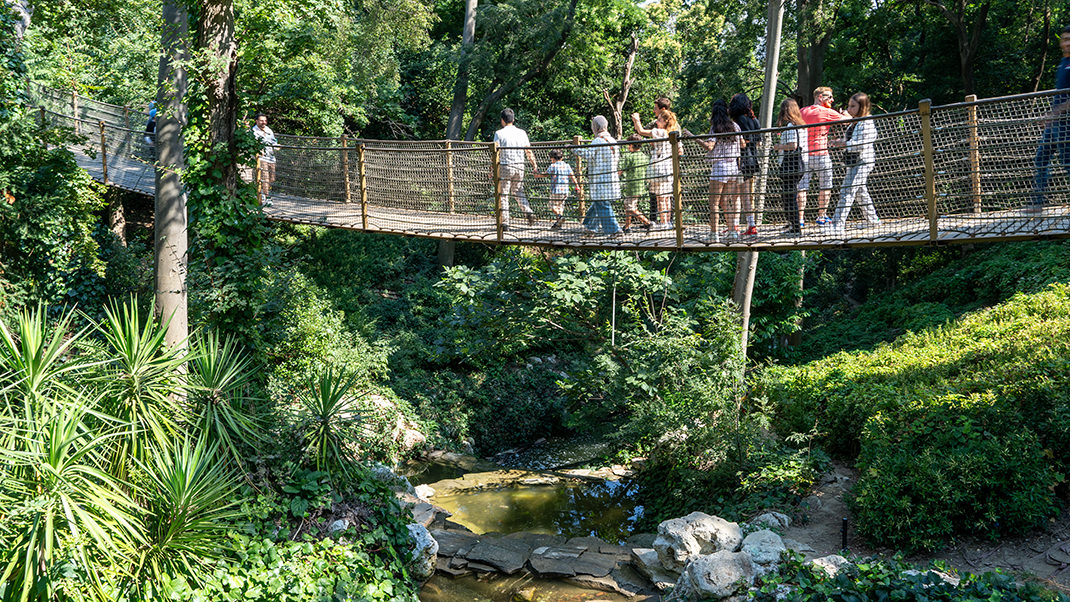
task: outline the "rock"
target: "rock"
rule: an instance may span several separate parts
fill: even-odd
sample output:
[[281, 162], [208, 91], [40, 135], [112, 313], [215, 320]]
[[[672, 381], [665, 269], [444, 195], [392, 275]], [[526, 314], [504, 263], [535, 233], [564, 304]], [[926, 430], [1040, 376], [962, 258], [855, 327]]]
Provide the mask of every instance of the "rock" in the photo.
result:
[[721, 551], [735, 552], [740, 548], [743, 539], [741, 530], [738, 524], [729, 522], [719, 517], [711, 516], [701, 512], [693, 512], [687, 516], [662, 522], [658, 528], [658, 535], [653, 544], [664, 569], [677, 574], [681, 573], [689, 560], [700, 555], [706, 555]]
[[571, 548], [549, 547], [542, 547], [534, 550], [528, 562], [531, 570], [541, 577], [553, 578], [572, 577], [576, 575], [575, 562], [583, 551]]
[[771, 529], [785, 529], [791, 526], [791, 519], [787, 515], [777, 512], [770, 511], [762, 514], [751, 520], [750, 524], [760, 528]]
[[395, 492], [403, 492], [411, 495], [415, 495], [415, 489], [408, 480], [408, 479], [395, 473], [388, 467], [380, 463], [375, 463], [369, 467], [369, 472], [370, 476], [382, 482]]
[[663, 568], [655, 550], [651, 548], [633, 548], [631, 555], [632, 564], [639, 573], [645, 577], [660, 591], [665, 591], [671, 588], [675, 583], [677, 576], [670, 573]]
[[528, 560], [528, 554], [529, 550], [526, 545], [521, 548], [506, 545], [506, 540], [497, 540], [493, 543], [484, 540], [474, 546], [465, 556], [469, 562], [469, 567], [476, 563], [489, 565], [498, 571], [510, 575], [515, 573], [523, 568]]
[[633, 534], [626, 539], [625, 543], [633, 548], [653, 548], [653, 544], [658, 534], [650, 533], [640, 533], [638, 534]]
[[800, 503], [800, 505], [803, 509], [812, 511], [814, 510], [818, 510], [822, 507], [822, 503], [819, 497], [815, 495], [811, 495], [803, 499]]
[[831, 577], [835, 576], [845, 567], [851, 564], [847, 559], [839, 555], [834, 554], [812, 560], [809, 564], [817, 568], [822, 570]]
[[908, 569], [901, 574], [904, 576], [927, 576], [944, 582], [954, 587], [958, 587], [962, 579], [943, 572], [931, 569], [924, 572], [912, 569]]
[[512, 598], [513, 602], [534, 602], [536, 599], [536, 588], [533, 586], [525, 586], [527, 587], [522, 587], [513, 592]]
[[577, 574], [583, 574], [598, 577], [604, 577], [610, 574], [613, 569], [617, 567], [617, 557], [612, 555], [602, 554], [594, 550], [589, 549], [581, 554], [578, 559], [573, 562], [573, 568]]
[[467, 561], [462, 559], [437, 557], [436, 562], [436, 571], [454, 577], [458, 577], [470, 574], [471, 572], [467, 567]]
[[409, 556], [408, 566], [410, 575], [417, 581], [425, 581], [435, 574], [437, 555], [439, 544], [423, 525], [414, 523], [408, 525], [409, 534], [415, 545]]
[[558, 535], [524, 532], [517, 532], [504, 535], [501, 539], [522, 541], [530, 549], [536, 549], [542, 547], [546, 547], [563, 546], [566, 541], [565, 537]]
[[430, 485], [422, 484], [414, 487], [414, 492], [417, 497], [424, 501], [429, 501], [435, 494], [435, 490]]
[[670, 600], [685, 601], [690, 602], [709, 599], [722, 600], [741, 592], [754, 583], [755, 571], [750, 555], [746, 553], [723, 550], [710, 554], [698, 556], [689, 562], [673, 590]]
[[753, 562], [756, 566], [756, 571], [759, 576], [775, 571], [783, 553], [787, 549], [780, 536], [769, 530], [763, 530], [749, 534], [742, 543], [742, 551], [750, 555]]
[[598, 550], [601, 546], [607, 543], [597, 537], [584, 536], [586, 537], [574, 537], [568, 540], [566, 544], [568, 547], [577, 548], [583, 550], [591, 549]]
[[332, 522], [328, 527], [327, 532], [328, 536], [332, 536], [338, 533], [345, 531], [350, 525], [349, 521], [344, 518]]
[[784, 545], [791, 550], [802, 553], [811, 553], [816, 551], [813, 548], [807, 544], [788, 538], [782, 538]]
[[474, 534], [468, 532], [452, 530], [432, 530], [431, 534], [439, 544], [439, 553], [444, 556], [463, 556], [479, 542], [480, 538]]

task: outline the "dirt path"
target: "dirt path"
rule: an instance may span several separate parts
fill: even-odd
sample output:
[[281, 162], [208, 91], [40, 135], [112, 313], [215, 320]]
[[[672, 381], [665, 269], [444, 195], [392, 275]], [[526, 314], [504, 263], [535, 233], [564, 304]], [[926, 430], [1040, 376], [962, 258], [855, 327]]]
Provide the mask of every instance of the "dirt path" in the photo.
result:
[[[1070, 512], [1064, 511], [1059, 517], [1050, 523], [1046, 529], [1027, 534], [1021, 538], [1013, 538], [995, 542], [984, 540], [964, 540], [949, 548], [935, 553], [910, 556], [906, 560], [919, 565], [926, 565], [935, 560], [943, 560], [960, 571], [978, 573], [999, 569], [1017, 574], [1024, 578], [1035, 578], [1056, 589], [1070, 593]], [[851, 518], [844, 497], [857, 479], [857, 472], [846, 466], [839, 465], [819, 483], [813, 496], [804, 501], [805, 514], [784, 532], [785, 537], [807, 545], [812, 551], [804, 551], [808, 559], [841, 552], [842, 540], [841, 531], [844, 517]], [[859, 556], [875, 555], [892, 556], [895, 551], [888, 549], [875, 549], [865, 544], [849, 523], [848, 528], [848, 548], [852, 554]]]

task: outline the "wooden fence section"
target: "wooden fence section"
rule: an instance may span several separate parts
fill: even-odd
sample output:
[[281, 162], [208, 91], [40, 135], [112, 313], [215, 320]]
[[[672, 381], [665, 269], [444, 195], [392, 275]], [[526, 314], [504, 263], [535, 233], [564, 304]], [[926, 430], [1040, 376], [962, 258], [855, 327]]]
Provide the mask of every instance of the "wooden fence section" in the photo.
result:
[[[787, 228], [799, 218], [791, 211], [792, 178], [780, 170], [782, 153], [771, 150], [785, 129], [756, 132], [760, 144], [752, 145], [759, 170], [749, 181], [752, 193], [738, 200], [709, 197], [709, 182], [732, 164], [716, 160], [733, 154], [734, 139], [724, 135], [660, 139], [592, 146], [580, 140], [535, 142], [530, 149], [501, 149], [490, 143], [450, 141], [390, 141], [318, 137], [280, 136], [275, 152], [277, 179], [263, 197], [264, 215], [275, 220], [384, 233], [492, 243], [616, 249], [769, 250], [1029, 239], [1070, 236], [1070, 166], [1049, 165], [1047, 188], [1040, 187], [1035, 157], [1045, 127], [1070, 127], [1070, 116], [1054, 122], [1048, 120], [1054, 91], [934, 106], [924, 100], [917, 109], [830, 124], [831, 199], [824, 213], [818, 207], [822, 173], [812, 172], [802, 233]], [[33, 86], [31, 95], [40, 108], [41, 125], [68, 128], [81, 137], [71, 148], [80, 165], [99, 181], [146, 195], [155, 193], [154, 140], [143, 128], [148, 116], [142, 111], [99, 102], [68, 92]], [[870, 149], [853, 168], [841, 141], [867, 130], [876, 133]], [[554, 154], [574, 172], [582, 194], [568, 181], [546, 175]], [[617, 232], [629, 207], [656, 220], [649, 230], [635, 218], [626, 232]], [[615, 212], [615, 220], [583, 221], [588, 207]], [[671, 214], [657, 219], [653, 191]], [[809, 149], [809, 167], [819, 167], [821, 149]], [[253, 165], [242, 169], [247, 180], [260, 180]], [[622, 171], [626, 153], [634, 168]], [[819, 225], [819, 215], [833, 223]]]

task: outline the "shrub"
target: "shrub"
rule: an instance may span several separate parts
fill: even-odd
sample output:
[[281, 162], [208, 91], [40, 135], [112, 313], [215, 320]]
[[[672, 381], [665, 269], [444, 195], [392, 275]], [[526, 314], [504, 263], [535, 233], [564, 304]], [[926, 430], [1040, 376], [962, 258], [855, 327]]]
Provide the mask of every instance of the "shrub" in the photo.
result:
[[1053, 471], [1035, 434], [1023, 426], [1020, 416], [987, 393], [967, 396], [950, 395], [888, 414], [877, 414], [866, 423], [858, 465], [861, 475], [851, 500], [861, 534], [877, 543], [909, 551], [936, 549], [962, 533], [995, 536], [1039, 526], [1058, 510], [1052, 489], [1059, 478]]

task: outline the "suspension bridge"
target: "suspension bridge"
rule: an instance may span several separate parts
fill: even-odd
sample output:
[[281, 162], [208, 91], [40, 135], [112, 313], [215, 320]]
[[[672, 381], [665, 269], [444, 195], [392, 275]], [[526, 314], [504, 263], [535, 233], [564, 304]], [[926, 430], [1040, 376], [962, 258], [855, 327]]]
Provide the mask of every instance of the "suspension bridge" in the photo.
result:
[[[636, 228], [620, 236], [591, 236], [580, 224], [589, 201], [588, 181], [596, 176], [582, 156], [583, 140], [536, 142], [530, 148], [542, 173], [550, 163], [549, 151], [559, 149], [581, 182], [582, 199], [572, 190], [560, 224], [550, 208], [549, 178], [528, 168], [523, 189], [534, 213], [526, 214], [501, 192], [500, 152], [493, 143], [452, 141], [392, 141], [279, 135], [275, 153], [277, 178], [261, 205], [266, 218], [279, 221], [372, 232], [474, 242], [584, 248], [655, 250], [769, 250], [1004, 241], [1070, 236], [1070, 188], [1065, 169], [1054, 166], [1044, 210], [1031, 210], [1037, 148], [1055, 92], [1051, 91], [933, 106], [923, 100], [916, 109], [867, 117], [876, 126], [875, 163], [867, 183], [880, 223], [865, 221], [857, 204], [844, 229], [815, 226], [818, 191], [811, 187], [806, 210], [806, 227], [798, 234], [785, 228], [797, 219], [786, 204], [774, 150], [782, 129], [762, 130], [758, 154], [760, 172], [753, 180], [751, 202], [735, 216], [745, 225], [748, 212], [757, 224], [757, 235], [740, 237], [723, 233], [707, 192], [710, 164], [702, 142], [718, 136], [680, 136], [632, 143], [650, 164], [640, 179], [671, 178], [671, 216], [657, 229]], [[82, 167], [96, 180], [136, 193], [155, 194], [154, 147], [144, 131], [147, 113], [51, 88], [32, 85], [30, 94], [44, 124], [68, 128], [81, 136], [69, 147]], [[832, 148], [834, 184], [828, 214], [834, 213], [845, 172], [842, 150]], [[651, 152], [657, 144], [670, 146], [667, 168], [658, 170], [651, 157], [666, 154]], [[828, 139], [838, 139], [855, 119], [834, 123]], [[259, 170], [247, 165], [242, 170], [248, 180], [256, 178]], [[612, 202], [619, 221], [623, 222], [622, 199]], [[645, 193], [638, 206], [646, 212]], [[629, 174], [619, 173], [622, 186]]]

